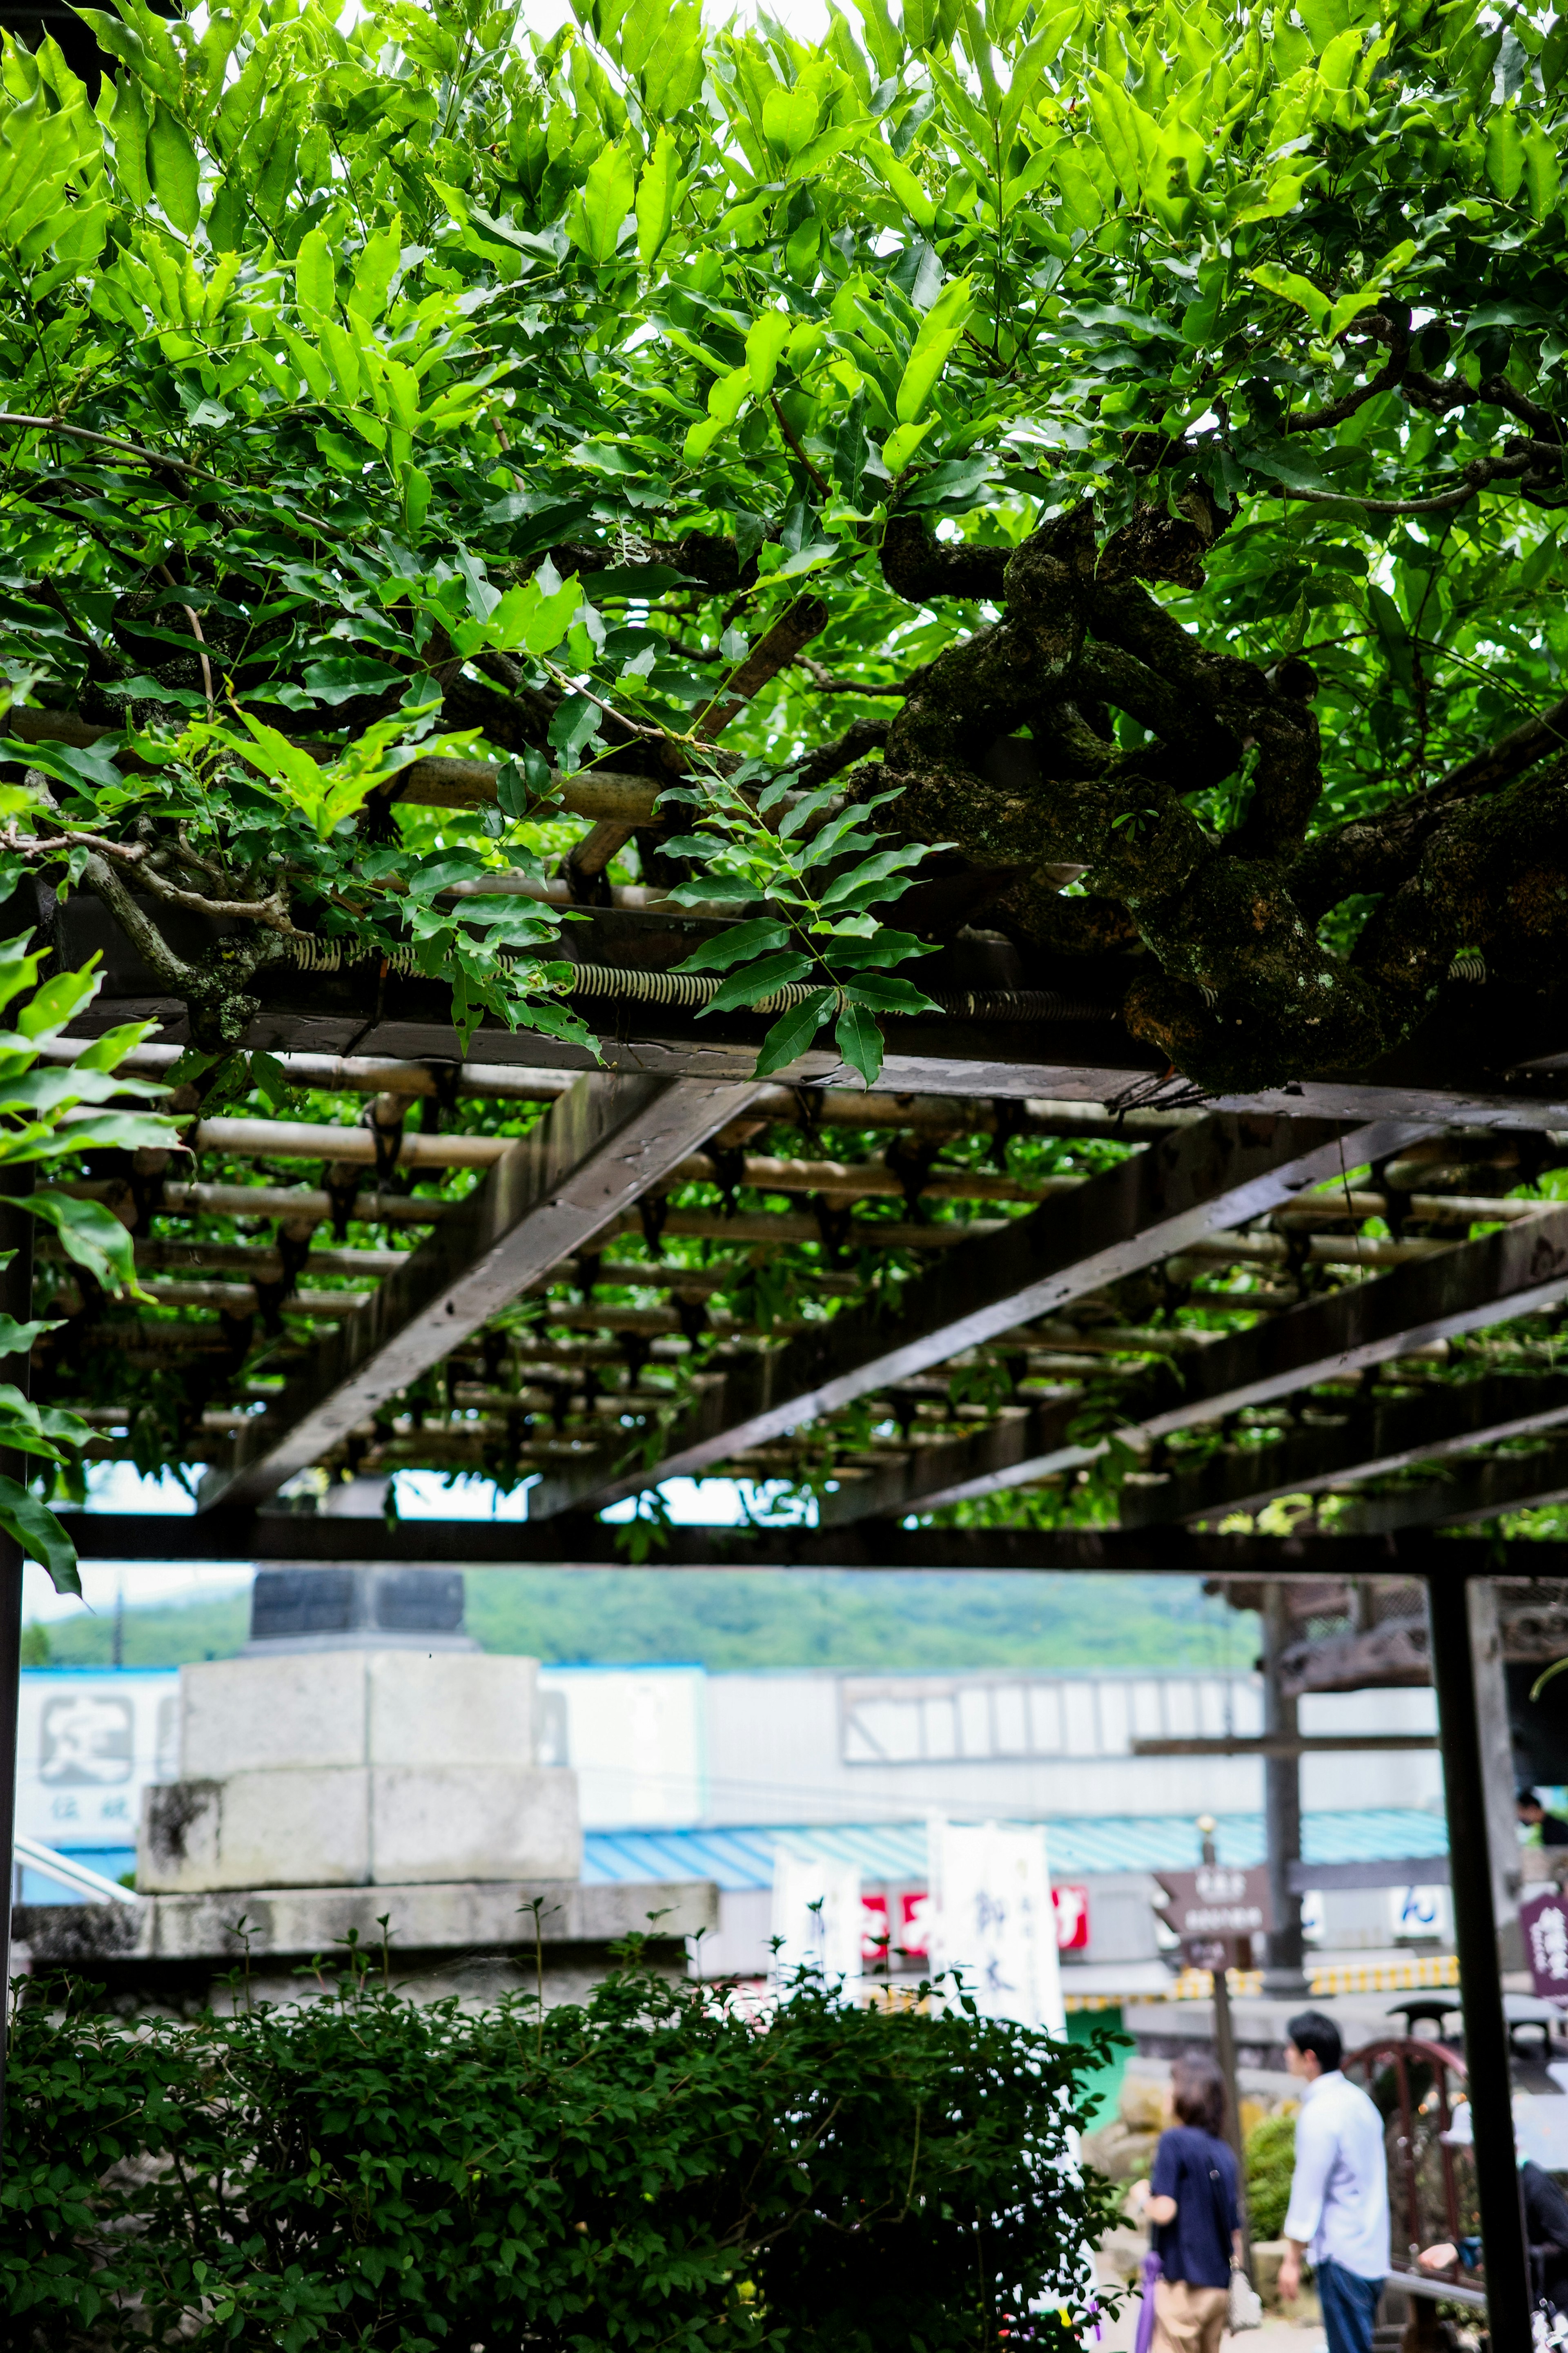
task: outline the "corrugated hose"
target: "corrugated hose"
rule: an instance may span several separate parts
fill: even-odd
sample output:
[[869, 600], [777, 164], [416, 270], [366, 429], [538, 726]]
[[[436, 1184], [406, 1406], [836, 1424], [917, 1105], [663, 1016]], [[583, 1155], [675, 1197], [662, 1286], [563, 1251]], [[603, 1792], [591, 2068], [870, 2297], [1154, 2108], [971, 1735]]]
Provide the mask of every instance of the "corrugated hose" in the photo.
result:
[[[561, 993], [571, 997], [613, 998], [634, 1004], [698, 1010], [710, 1003], [722, 985], [722, 977], [586, 964], [577, 965]], [[1115, 1022], [1121, 1018], [1120, 1008], [1042, 990], [929, 991], [944, 1018], [984, 1022]], [[308, 972], [330, 973], [376, 957], [376, 950], [343, 943], [312, 940], [289, 942], [293, 960]], [[747, 1009], [768, 1017], [790, 1010], [814, 998], [822, 984], [794, 983], [779, 988]], [[402, 948], [385, 955], [388, 969], [404, 976], [416, 969], [412, 949]]]

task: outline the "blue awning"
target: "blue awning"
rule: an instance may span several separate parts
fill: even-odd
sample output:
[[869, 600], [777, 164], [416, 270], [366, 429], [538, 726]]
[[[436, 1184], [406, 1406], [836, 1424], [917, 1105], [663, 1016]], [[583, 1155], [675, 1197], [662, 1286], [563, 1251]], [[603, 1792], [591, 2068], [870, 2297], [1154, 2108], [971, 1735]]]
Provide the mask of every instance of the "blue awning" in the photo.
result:
[[[592, 1883], [706, 1879], [731, 1893], [772, 1886], [774, 1855], [779, 1850], [855, 1863], [868, 1883], [917, 1883], [927, 1874], [926, 1827], [922, 1821], [876, 1825], [592, 1831], [584, 1835], [584, 1880]], [[1202, 1857], [1195, 1824], [1180, 1817], [1055, 1820], [1047, 1826], [1051, 1869], [1058, 1878], [1117, 1872], [1194, 1868]], [[1416, 1809], [1379, 1809], [1305, 1815], [1302, 1852], [1309, 1864], [1447, 1855], [1447, 1831], [1443, 1817]], [[1217, 1817], [1216, 1847], [1220, 1862], [1244, 1868], [1266, 1860], [1265, 1821], [1259, 1813]]]

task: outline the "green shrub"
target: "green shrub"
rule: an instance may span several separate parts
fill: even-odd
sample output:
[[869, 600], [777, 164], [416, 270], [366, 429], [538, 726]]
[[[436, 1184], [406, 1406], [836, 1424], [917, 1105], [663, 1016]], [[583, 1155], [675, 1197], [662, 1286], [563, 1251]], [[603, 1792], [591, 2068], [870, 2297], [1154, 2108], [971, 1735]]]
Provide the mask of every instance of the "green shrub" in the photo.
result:
[[[102, 2352], [166, 2344], [388, 2353], [639, 2347], [938, 2353], [990, 2343], [1029, 2306], [1083, 2306], [1083, 2250], [1109, 2222], [1115, 2193], [1064, 2163], [1082, 2084], [1106, 2054], [973, 2014], [858, 2011], [806, 1987], [760, 2026], [709, 1989], [652, 1978], [633, 1959], [576, 2009], [419, 2007], [355, 1971], [331, 2000], [188, 2024], [26, 2009], [16, 2021], [0, 2231], [0, 2307], [12, 2320], [7, 2347]], [[1054, 2316], [1024, 2327], [1023, 2340], [1064, 2341]]]
[[1247, 2135], [1245, 2145], [1246, 2174], [1251, 2236], [1256, 2241], [1274, 2240], [1280, 2235], [1289, 2204], [1295, 2148], [1295, 2113], [1290, 2111], [1262, 2117]]

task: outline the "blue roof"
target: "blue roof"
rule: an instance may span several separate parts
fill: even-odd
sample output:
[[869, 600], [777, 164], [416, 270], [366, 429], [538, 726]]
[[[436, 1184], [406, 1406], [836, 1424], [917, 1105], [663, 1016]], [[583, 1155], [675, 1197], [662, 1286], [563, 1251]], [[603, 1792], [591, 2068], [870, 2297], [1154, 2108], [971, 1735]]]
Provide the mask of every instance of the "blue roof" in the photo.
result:
[[[710, 1880], [727, 1893], [771, 1887], [775, 1852], [783, 1851], [856, 1863], [867, 1882], [919, 1883], [927, 1873], [926, 1828], [922, 1821], [880, 1825], [591, 1831], [584, 1834], [584, 1883]], [[1194, 1868], [1201, 1859], [1198, 1831], [1188, 1818], [1058, 1819], [1047, 1825], [1051, 1871], [1058, 1874]], [[1322, 1863], [1447, 1855], [1448, 1840], [1443, 1817], [1416, 1809], [1381, 1809], [1305, 1815], [1301, 1845], [1305, 1861]], [[1216, 1817], [1216, 1851], [1221, 1861], [1241, 1868], [1266, 1860], [1265, 1821], [1259, 1813]]]

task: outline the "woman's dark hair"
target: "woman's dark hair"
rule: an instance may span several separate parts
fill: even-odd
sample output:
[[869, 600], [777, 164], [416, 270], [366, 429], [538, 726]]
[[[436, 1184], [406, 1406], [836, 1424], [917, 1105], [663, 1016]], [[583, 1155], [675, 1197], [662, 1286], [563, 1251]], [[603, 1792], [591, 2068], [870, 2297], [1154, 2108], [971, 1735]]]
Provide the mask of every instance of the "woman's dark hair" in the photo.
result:
[[1180, 2123], [1201, 2129], [1217, 2138], [1223, 2137], [1227, 2105], [1223, 2076], [1213, 2059], [1204, 2054], [1177, 2058], [1172, 2069], [1173, 2104]]

